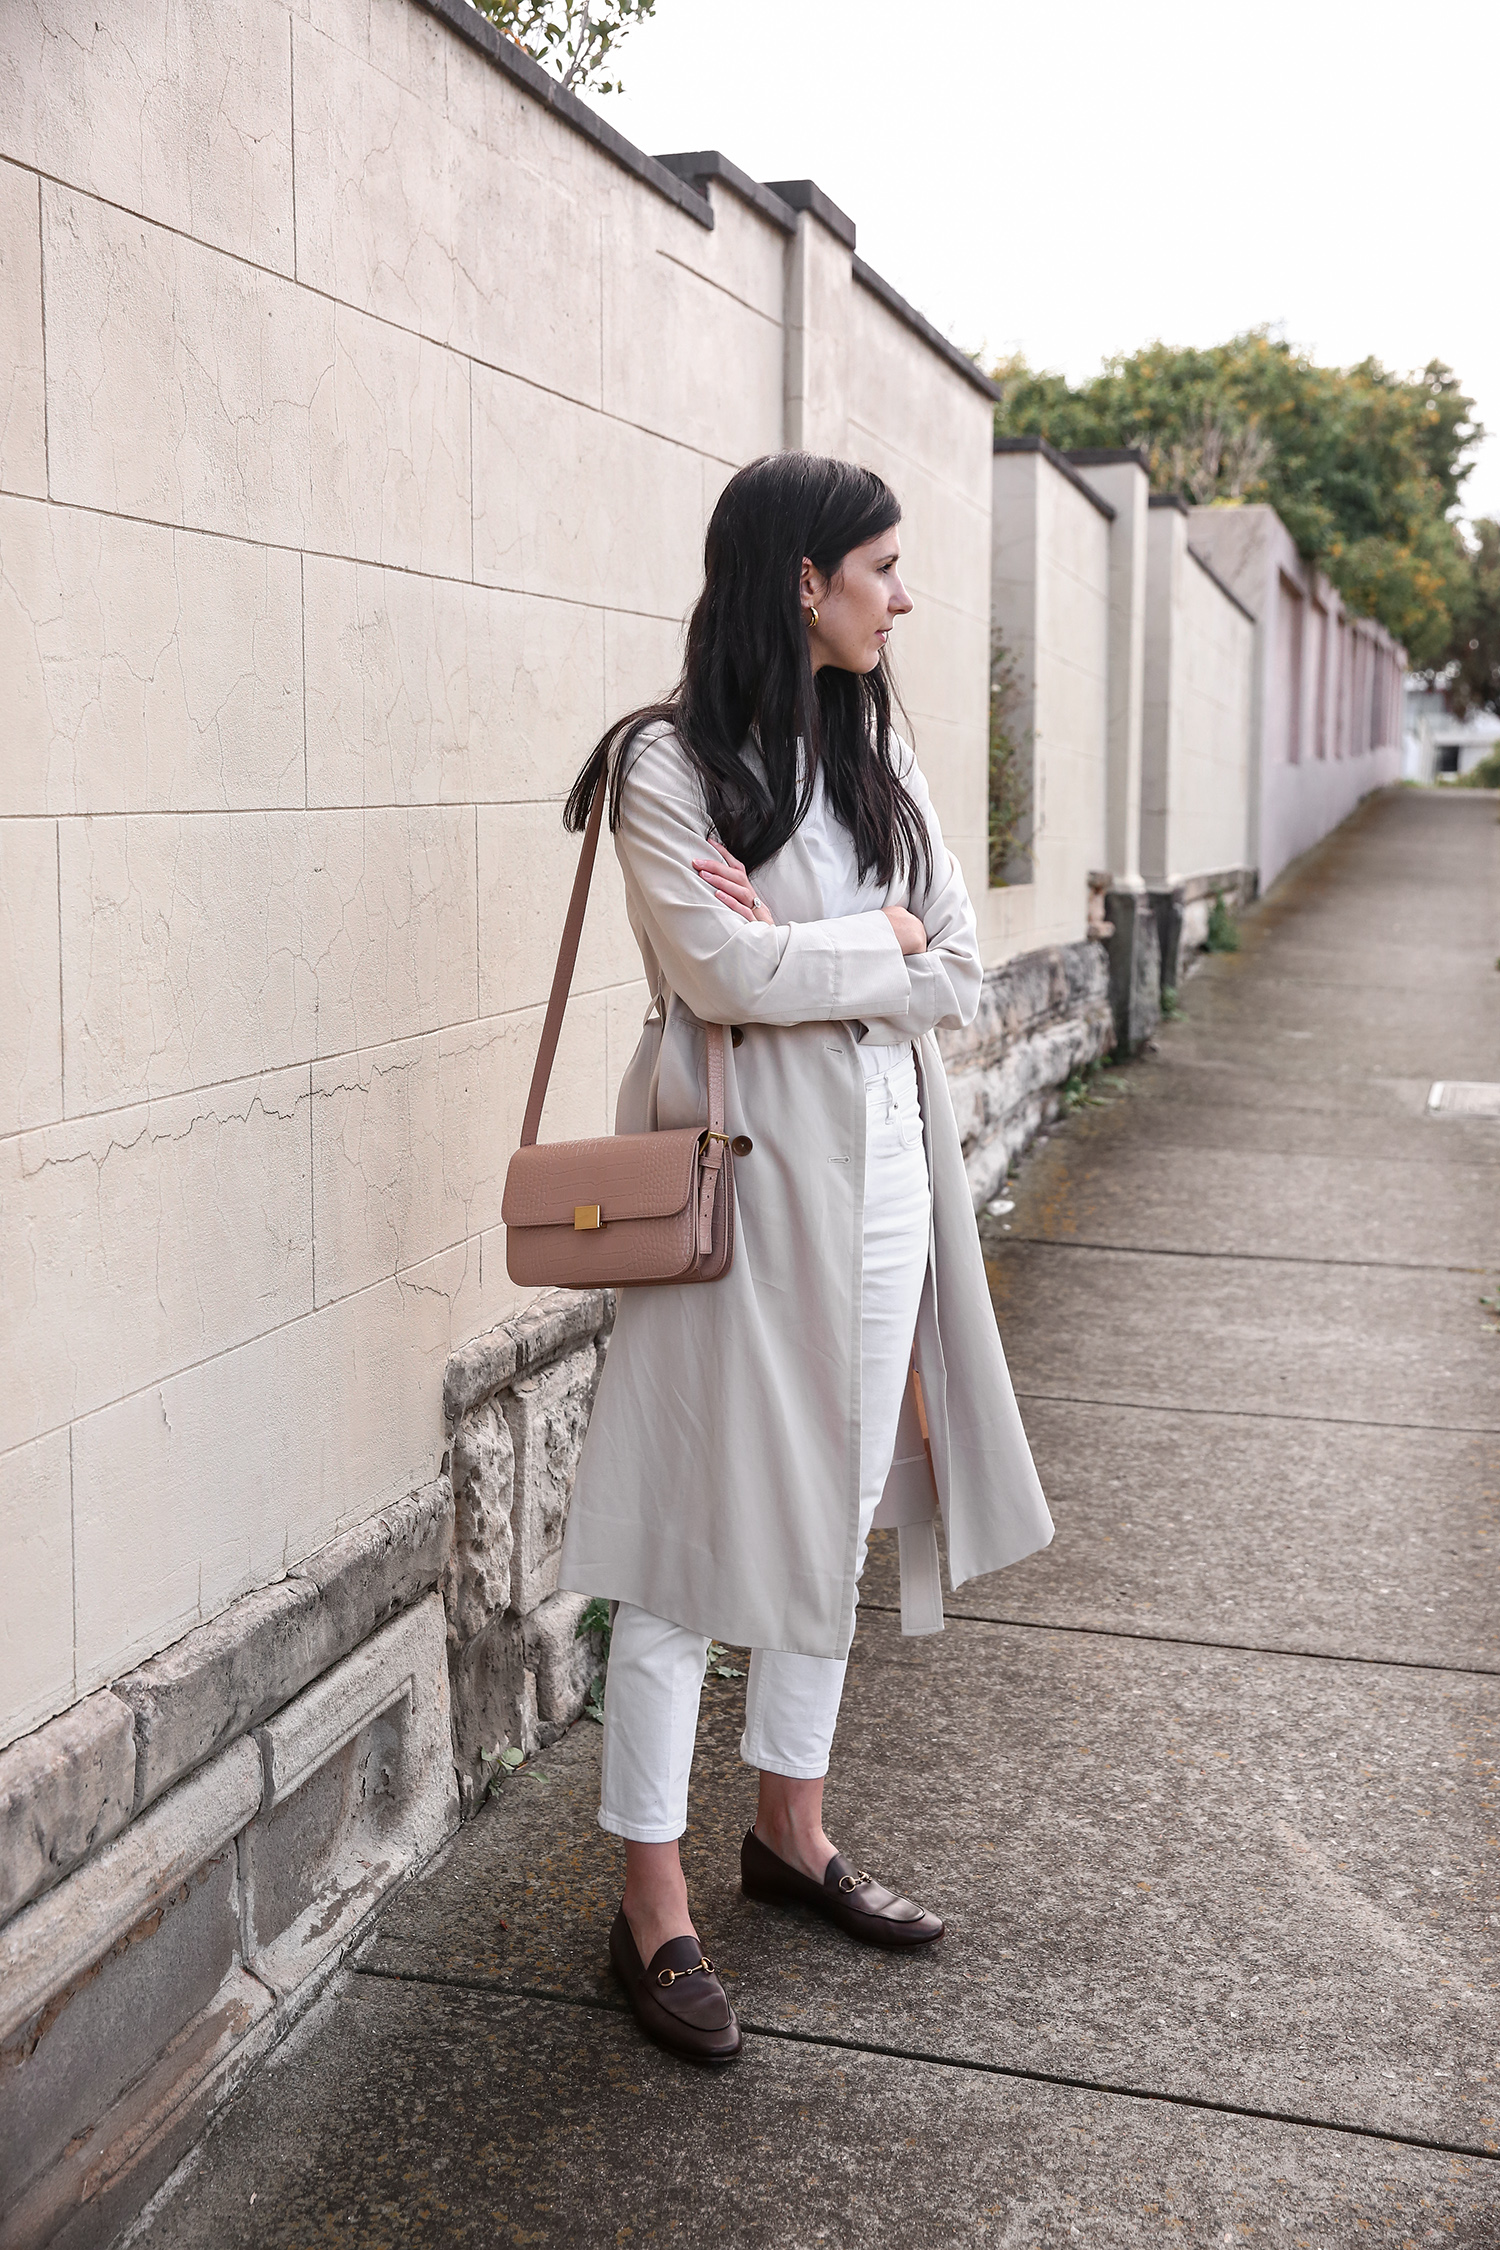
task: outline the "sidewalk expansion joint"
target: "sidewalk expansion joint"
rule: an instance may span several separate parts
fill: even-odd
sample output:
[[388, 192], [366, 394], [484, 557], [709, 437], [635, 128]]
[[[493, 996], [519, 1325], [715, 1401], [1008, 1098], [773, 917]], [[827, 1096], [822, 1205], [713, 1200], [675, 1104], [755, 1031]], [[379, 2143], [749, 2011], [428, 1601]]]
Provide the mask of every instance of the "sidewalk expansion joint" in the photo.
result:
[[[958, 1612], [944, 1608], [945, 1623], [1001, 1626], [1019, 1630], [1063, 1633], [1114, 1640], [1128, 1640], [1171, 1647], [1195, 1648], [1235, 1654], [1291, 1658], [1327, 1663], [1414, 1670], [1474, 1678], [1500, 1677], [1500, 1665], [1441, 1663], [1431, 1660], [1341, 1652], [1315, 1648], [1242, 1643], [1184, 1635], [1144, 1631], [1126, 1626], [1076, 1624], [988, 1613]], [[873, 1614], [899, 1615], [899, 1605], [862, 1600], [860, 1608]]]
[[1376, 1272], [1446, 1273], [1486, 1277], [1489, 1266], [1389, 1259], [1369, 1259], [1177, 1247], [1089, 1241], [1012, 1233], [1003, 1239], [1002, 1250], [1018, 1244], [1063, 1251], [1079, 1251], [1127, 1256], [1193, 1259], [1210, 1262], [1252, 1262], [1299, 1266], [1343, 1268]]
[[1500, 1424], [1478, 1425], [1400, 1421], [1377, 1418], [1305, 1413], [1267, 1407], [1198, 1406], [1171, 1400], [1144, 1400], [1016, 1390], [1017, 1402], [1059, 1403], [1170, 1415], [1192, 1415], [1213, 1418], [1251, 1419], [1260, 1422], [1285, 1422], [1446, 1435], [1500, 1435]]
[[[745, 2035], [815, 2048], [870, 2055], [942, 2069], [1107, 2096], [1363, 2139], [1490, 2163], [1500, 2163], [1500, 2147], [1446, 2140], [1392, 2129], [1179, 2092], [1000, 2063], [876, 2041], [866, 2041], [760, 2023], [740, 2015], [741, 2028]], [[625, 2004], [543, 1988], [482, 1983], [433, 1973], [360, 1966], [353, 1973], [386, 1981], [428, 1985], [470, 1992], [478, 1997], [525, 2000], [608, 2014], [629, 2020]]]

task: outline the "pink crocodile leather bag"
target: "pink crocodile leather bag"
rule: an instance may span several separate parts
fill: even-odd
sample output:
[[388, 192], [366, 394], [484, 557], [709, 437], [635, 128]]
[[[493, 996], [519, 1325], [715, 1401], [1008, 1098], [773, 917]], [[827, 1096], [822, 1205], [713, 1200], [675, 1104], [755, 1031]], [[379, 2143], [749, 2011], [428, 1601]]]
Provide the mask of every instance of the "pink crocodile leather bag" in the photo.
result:
[[586, 1287], [702, 1282], [718, 1279], [730, 1268], [734, 1249], [733, 1155], [724, 1128], [724, 1028], [707, 1026], [708, 1125], [539, 1145], [536, 1137], [572, 979], [608, 788], [602, 776], [588, 816], [518, 1148], [510, 1160], [502, 1202], [508, 1273], [518, 1285]]

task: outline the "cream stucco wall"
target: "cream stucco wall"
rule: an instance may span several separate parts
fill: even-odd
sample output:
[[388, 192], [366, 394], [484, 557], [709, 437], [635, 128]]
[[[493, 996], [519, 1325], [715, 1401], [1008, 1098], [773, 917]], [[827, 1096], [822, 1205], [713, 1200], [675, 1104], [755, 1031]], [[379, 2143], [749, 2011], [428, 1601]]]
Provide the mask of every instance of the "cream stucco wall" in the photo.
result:
[[1108, 670], [1109, 717], [1105, 852], [1101, 865], [1119, 888], [1139, 889], [1146, 606], [1149, 509], [1149, 483], [1144, 456], [1134, 448], [1085, 450], [1068, 457], [1087, 483], [1115, 511], [1110, 530], [1110, 612]]
[[849, 301], [847, 451], [884, 476], [903, 499], [903, 569], [915, 606], [893, 635], [893, 670], [949, 842], [976, 897], [985, 889], [987, 861], [987, 740], [990, 607], [990, 416], [981, 395], [954, 382], [950, 371], [866, 289], [856, 284]]
[[1256, 617], [1252, 704], [1252, 776], [1249, 796], [1248, 855], [1266, 889], [1287, 864], [1340, 822], [1367, 793], [1400, 777], [1400, 686], [1406, 652], [1374, 621], [1349, 615], [1332, 583], [1302, 560], [1289, 533], [1271, 508], [1263, 506], [1194, 508], [1190, 539]]
[[[984, 392], [853, 274], [850, 247], [811, 213], [761, 209], [720, 182], [686, 209], [410, 0], [127, 1], [83, 25], [59, 0], [13, 0], [0, 93], [0, 659], [9, 697], [0, 802], [4, 1378], [0, 1390], [0, 1741], [27, 1729], [434, 1473], [442, 1448], [441, 1375], [449, 1349], [513, 1310], [499, 1212], [576, 845], [560, 831], [560, 798], [605, 719], [670, 682], [712, 501], [734, 465], [795, 435], [871, 460], [902, 492], [916, 614], [900, 641], [900, 676], [956, 847], [982, 879], [991, 406]], [[646, 1001], [612, 863], [601, 865], [545, 1131], [602, 1132]], [[1047, 626], [1047, 725], [1073, 692]], [[1072, 783], [1049, 818], [1073, 834]]]
[[1246, 865], [1251, 756], [1251, 677], [1255, 636], [1254, 621], [1220, 584], [1192, 549], [1188, 512], [1178, 505], [1152, 506], [1149, 521], [1141, 820], [1141, 869], [1148, 884], [1163, 885]]
[[995, 624], [1016, 661], [1025, 696], [1019, 722], [1033, 743], [1031, 881], [976, 892], [987, 965], [993, 965], [1034, 947], [1072, 942], [1086, 934], [1090, 873], [1105, 868], [1106, 788], [1109, 737], [1110, 511], [1075, 475], [1030, 447], [997, 450], [993, 458], [992, 605]]

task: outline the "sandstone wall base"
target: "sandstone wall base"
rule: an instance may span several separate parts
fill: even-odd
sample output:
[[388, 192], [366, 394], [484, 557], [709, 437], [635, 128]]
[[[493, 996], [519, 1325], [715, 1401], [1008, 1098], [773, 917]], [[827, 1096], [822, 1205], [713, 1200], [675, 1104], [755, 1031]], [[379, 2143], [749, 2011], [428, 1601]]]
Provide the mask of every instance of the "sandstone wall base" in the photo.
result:
[[986, 974], [977, 1019], [963, 1031], [939, 1035], [976, 1209], [1003, 1188], [1009, 1167], [1061, 1108], [1068, 1077], [1108, 1053], [1115, 1043], [1108, 959], [1101, 943], [1088, 940], [1023, 955]]
[[455, 1499], [455, 1545], [445, 1578], [452, 1691], [454, 1761], [465, 1815], [479, 1809], [507, 1751], [529, 1756], [554, 1742], [583, 1711], [602, 1665], [597, 1636], [579, 1634], [586, 1602], [557, 1590], [559, 1558], [572, 1484], [614, 1317], [612, 1291], [545, 1293], [522, 1314], [452, 1355], [444, 1383], [451, 1430], [449, 1461]]
[[436, 1585], [448, 1562], [454, 1506], [442, 1477], [116, 1683], [0, 1754], [0, 1897], [15, 1907], [0, 1929], [0, 2250], [96, 2250], [116, 2237], [197, 2138], [214, 2108], [301, 2012], [393, 1887], [457, 1827], [445, 1613]]

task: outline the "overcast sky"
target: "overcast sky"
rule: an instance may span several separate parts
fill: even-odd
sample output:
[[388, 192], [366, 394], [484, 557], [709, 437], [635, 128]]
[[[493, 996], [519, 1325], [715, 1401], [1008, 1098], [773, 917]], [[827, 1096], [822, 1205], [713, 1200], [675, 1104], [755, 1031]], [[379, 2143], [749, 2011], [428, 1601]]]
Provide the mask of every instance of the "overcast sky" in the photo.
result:
[[860, 253], [954, 341], [1087, 377], [1106, 355], [1155, 339], [1205, 345], [1266, 321], [1324, 361], [1347, 363], [1372, 354], [1402, 373], [1438, 357], [1453, 366], [1494, 432], [1465, 490], [1465, 513], [1500, 514], [1500, 244], [1500, 6], [1493, 0], [1260, 1], [1254, 8], [1181, 0], [1020, 7], [1001, 0], [657, 0], [656, 17], [630, 34], [619, 55], [625, 93], [591, 100], [621, 131], [648, 152], [717, 148], [758, 179], [813, 177], [857, 223]]

